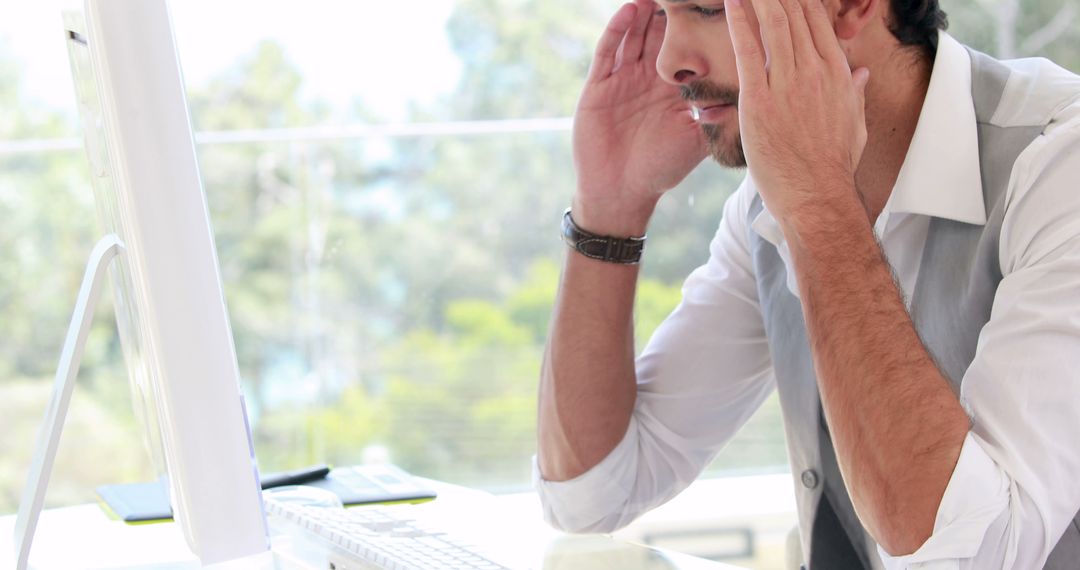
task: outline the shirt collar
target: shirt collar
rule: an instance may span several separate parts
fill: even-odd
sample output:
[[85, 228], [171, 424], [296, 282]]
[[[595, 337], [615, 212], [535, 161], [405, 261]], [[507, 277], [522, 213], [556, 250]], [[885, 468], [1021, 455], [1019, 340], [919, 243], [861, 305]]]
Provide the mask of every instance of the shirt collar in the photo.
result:
[[926, 215], [979, 225], [987, 223], [981, 177], [976, 118], [971, 93], [971, 69], [970, 54], [960, 43], [944, 32], [939, 32], [938, 48], [927, 93], [914, 135], [887, 206], [888, 211]]
[[[938, 46], [929, 85], [913, 138], [894, 187], [883, 213], [909, 213], [949, 219], [971, 224], [985, 225], [986, 217], [981, 177], [976, 119], [971, 93], [971, 68], [970, 55], [964, 46], [943, 31], [939, 33]], [[767, 209], [763, 209], [752, 223], [752, 228], [767, 241], [778, 245], [784, 240], [778, 225]]]

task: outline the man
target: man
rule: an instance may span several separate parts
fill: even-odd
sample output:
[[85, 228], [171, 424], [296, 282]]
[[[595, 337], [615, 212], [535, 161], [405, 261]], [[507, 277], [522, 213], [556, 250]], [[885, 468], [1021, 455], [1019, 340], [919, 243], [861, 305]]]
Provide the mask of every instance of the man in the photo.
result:
[[[1080, 292], [1080, 79], [1044, 60], [1000, 62], [964, 48], [941, 30], [946, 19], [933, 0], [638, 0], [616, 12], [598, 45], [576, 116], [573, 142], [578, 186], [563, 228], [569, 244], [540, 387], [538, 486], [549, 522], [571, 531], [611, 531], [678, 493], [693, 480], [774, 388], [779, 389], [795, 483], [805, 563], [811, 568], [1076, 568], [1080, 561]], [[727, 204], [706, 264], [688, 277], [681, 303], [634, 363], [632, 310], [637, 264], [648, 222], [659, 197], [708, 155], [726, 166], [748, 166], [748, 177]]]

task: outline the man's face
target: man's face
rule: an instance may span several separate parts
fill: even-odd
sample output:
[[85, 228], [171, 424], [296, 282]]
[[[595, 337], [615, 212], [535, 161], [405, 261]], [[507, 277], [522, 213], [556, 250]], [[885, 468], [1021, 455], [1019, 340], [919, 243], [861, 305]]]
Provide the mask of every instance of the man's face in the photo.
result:
[[[737, 108], [739, 88], [735, 56], [726, 21], [723, 0], [657, 0], [658, 7], [666, 20], [665, 34], [656, 69], [664, 80], [680, 86], [683, 97], [696, 109], [695, 114], [708, 140], [710, 153], [717, 162], [727, 167], [746, 167], [740, 134]], [[755, 13], [750, 8], [748, 18], [752, 28], [756, 30], [758, 26]]]

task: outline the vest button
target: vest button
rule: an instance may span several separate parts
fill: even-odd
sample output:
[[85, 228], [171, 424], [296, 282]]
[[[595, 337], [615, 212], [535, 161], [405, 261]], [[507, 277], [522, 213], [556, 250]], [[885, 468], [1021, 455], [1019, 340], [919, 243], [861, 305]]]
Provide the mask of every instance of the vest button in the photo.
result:
[[818, 474], [812, 469], [806, 469], [801, 474], [801, 481], [804, 486], [809, 489], [813, 489], [817, 487], [819, 480]]

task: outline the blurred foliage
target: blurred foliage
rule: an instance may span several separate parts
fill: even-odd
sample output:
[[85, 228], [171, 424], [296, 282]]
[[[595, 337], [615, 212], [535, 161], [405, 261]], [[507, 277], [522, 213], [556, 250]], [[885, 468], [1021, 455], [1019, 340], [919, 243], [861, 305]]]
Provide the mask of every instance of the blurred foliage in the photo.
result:
[[[558, 240], [558, 222], [574, 186], [569, 132], [541, 131], [477, 136], [437, 136], [203, 145], [199, 149], [231, 317], [261, 468], [272, 471], [325, 461], [340, 464], [389, 459], [419, 474], [495, 490], [527, 486], [534, 444], [536, 384], [564, 248]], [[81, 274], [97, 231], [85, 159], [80, 151], [0, 154], [0, 413], [5, 426], [0, 442], [0, 513], [14, 510]], [[572, 114], [595, 41], [616, 0], [458, 0], [446, 28], [463, 68], [458, 89], [433, 105], [412, 107], [414, 121], [558, 118]], [[90, 500], [96, 484], [151, 478], [154, 470], [138, 439], [108, 294], [92, 329], [48, 504]], [[635, 315], [639, 348], [679, 299], [679, 285], [688, 272], [704, 261], [725, 200], [742, 176], [706, 162], [663, 200], [652, 225]], [[286, 47], [264, 41], [227, 71], [189, 92], [195, 128], [206, 131], [303, 127], [332, 121], [327, 104], [302, 99], [303, 73], [290, 62]], [[945, 0], [954, 37], [988, 53], [1045, 54], [1073, 70], [1080, 69], [1080, 27], [1075, 23], [1077, 0]], [[0, 50], [0, 140], [49, 139], [67, 134], [66, 117], [19, 94], [20, 66]], [[712, 472], [782, 469], [786, 462], [779, 409], [773, 397], [713, 465]], [[351, 122], [372, 122], [361, 101], [349, 111]]]

